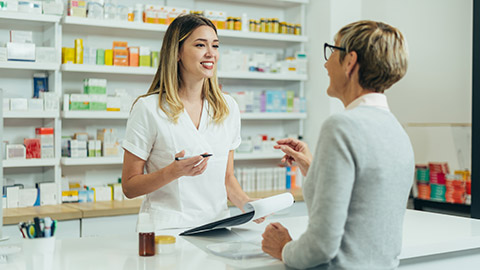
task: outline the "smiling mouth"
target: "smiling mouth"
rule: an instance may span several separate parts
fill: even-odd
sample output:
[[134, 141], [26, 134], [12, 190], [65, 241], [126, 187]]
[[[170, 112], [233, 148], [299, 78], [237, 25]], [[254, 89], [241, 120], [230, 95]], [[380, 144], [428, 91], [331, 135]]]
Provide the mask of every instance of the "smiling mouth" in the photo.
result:
[[213, 67], [214, 63], [212, 62], [201, 62], [202, 65], [208, 67]]

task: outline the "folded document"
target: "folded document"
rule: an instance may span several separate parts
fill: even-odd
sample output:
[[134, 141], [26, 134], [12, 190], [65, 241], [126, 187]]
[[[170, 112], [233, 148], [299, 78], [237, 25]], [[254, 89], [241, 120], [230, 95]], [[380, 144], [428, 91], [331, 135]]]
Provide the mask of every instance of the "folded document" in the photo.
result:
[[294, 203], [294, 199], [291, 193], [284, 193], [281, 194], [258, 200], [247, 203], [244, 207], [245, 213], [209, 223], [204, 225], [199, 226], [183, 232], [179, 235], [191, 235], [212, 230], [226, 228], [226, 227], [237, 226], [248, 222], [271, 214], [289, 207]]

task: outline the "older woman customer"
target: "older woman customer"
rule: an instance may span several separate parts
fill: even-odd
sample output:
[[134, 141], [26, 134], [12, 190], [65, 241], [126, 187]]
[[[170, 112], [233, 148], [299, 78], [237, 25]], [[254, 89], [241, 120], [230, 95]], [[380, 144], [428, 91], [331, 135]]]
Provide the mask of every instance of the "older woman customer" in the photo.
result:
[[295, 268], [319, 267], [327, 269], [392, 269], [398, 267], [402, 236], [402, 226], [408, 196], [414, 176], [414, 158], [410, 140], [400, 124], [389, 109], [384, 91], [402, 78], [406, 72], [408, 55], [406, 42], [398, 29], [384, 23], [371, 21], [359, 21], [345, 26], [335, 35], [335, 45], [324, 44], [324, 49], [330, 84], [327, 91], [328, 95], [340, 99], [346, 107], [345, 112], [330, 116], [323, 124], [315, 153], [313, 158], [305, 142], [292, 139], [281, 139], [275, 147], [285, 153], [283, 161], [289, 163], [296, 162], [306, 177], [303, 190], [309, 217], [308, 228], [298, 240], [292, 240], [286, 228], [277, 222], [268, 225], [263, 235], [262, 247], [265, 252]]

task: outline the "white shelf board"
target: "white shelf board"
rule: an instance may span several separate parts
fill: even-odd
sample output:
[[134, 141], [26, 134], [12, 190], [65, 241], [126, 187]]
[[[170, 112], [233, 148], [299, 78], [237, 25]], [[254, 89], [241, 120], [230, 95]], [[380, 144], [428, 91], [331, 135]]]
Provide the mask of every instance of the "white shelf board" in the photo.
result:
[[265, 113], [242, 113], [241, 115], [241, 119], [250, 120], [273, 120], [278, 119], [276, 120], [301, 119], [305, 119], [307, 115], [306, 113], [269, 113], [263, 112]]
[[59, 22], [62, 16], [56, 15], [35, 14], [22, 12], [0, 11], [0, 19], [3, 20], [15, 20], [26, 21], [39, 22], [43, 22], [54, 23]]
[[58, 164], [58, 160], [54, 158], [50, 159], [15, 159], [3, 160], [3, 167], [6, 168], [27, 167], [37, 167], [54, 166]]
[[40, 118], [38, 119], [45, 118], [56, 118], [60, 115], [58, 111], [5, 111], [7, 112], [3, 112], [3, 117], [6, 118], [10, 118], [14, 119], [21, 118]]
[[126, 112], [110, 111], [62, 111], [62, 118], [69, 119], [128, 119], [130, 113]]
[[0, 69], [14, 69], [35, 70], [46, 70], [53, 71], [58, 70], [59, 66], [59, 64], [53, 63], [39, 63], [35, 62], [17, 61], [0, 61]]
[[[310, 0], [260, 0], [262, 1], [256, 0], [222, 0], [222, 2], [235, 2], [245, 4], [247, 3], [253, 5], [271, 6], [274, 7], [291, 7], [296, 6], [302, 4], [308, 4]], [[220, 0], [209, 0], [213, 2], [217, 2]]]
[[[107, 73], [116, 74], [143, 75], [155, 75], [157, 69], [150, 67], [134, 67], [112, 66], [98, 65], [76, 64], [67, 63], [69, 64], [62, 64], [61, 71], [71, 72], [98, 73], [109, 74]], [[303, 81], [308, 79], [307, 74], [285, 73], [273, 73], [251, 72], [228, 72], [218, 71], [218, 77], [228, 79], [247, 79], [268, 80], [291, 81]]]
[[[154, 24], [139, 22], [133, 22], [113, 20], [92, 19], [68, 16], [65, 16], [62, 21], [64, 26], [68, 27], [70, 26], [100, 28], [105, 28], [125, 30], [145, 31], [165, 33], [169, 25], [158, 24]], [[218, 37], [222, 37], [244, 39], [262, 40], [290, 42], [299, 43], [308, 41], [308, 37], [304, 36], [281, 34], [265, 33], [236, 31], [232, 30], [226, 30], [218, 29]], [[279, 3], [283, 1], [275, 1]]]
[[252, 72], [228, 72], [218, 71], [218, 78], [231, 79], [248, 79], [267, 80], [290, 81], [304, 81], [308, 79], [308, 77], [306, 74], [286, 73], [274, 73]]
[[65, 16], [62, 21], [64, 25], [75, 25], [95, 27], [109, 28], [124, 29], [135, 30], [148, 31], [165, 32], [168, 26], [169, 25], [157, 24], [146, 23], [140, 22], [133, 22], [114, 20], [108, 20], [85, 18], [69, 16]]
[[224, 30], [221, 29], [217, 30], [219, 38], [224, 37], [235, 38], [246, 39], [265, 40], [274, 41], [299, 42], [307, 42], [309, 37], [300, 35], [280, 34], [271, 33], [251, 32], [247, 32], [231, 30]]
[[123, 158], [121, 157], [96, 157], [78, 158], [74, 158], [62, 157], [61, 160], [61, 164], [67, 166], [74, 166], [95, 165], [115, 165], [122, 164], [123, 162]]
[[108, 74], [108, 73], [115, 74], [121, 74], [142, 75], [149, 75], [153, 76], [156, 72], [156, 69], [151, 67], [143, 67], [115, 66], [97, 65], [77, 64], [73, 64], [70, 63], [66, 64], [62, 64], [61, 69], [62, 71], [73, 72], [97, 73], [101, 73]]
[[234, 160], [259, 160], [274, 159], [278, 159], [280, 160], [282, 158], [284, 154], [279, 149], [278, 152], [262, 152], [242, 153], [235, 153], [234, 156]]

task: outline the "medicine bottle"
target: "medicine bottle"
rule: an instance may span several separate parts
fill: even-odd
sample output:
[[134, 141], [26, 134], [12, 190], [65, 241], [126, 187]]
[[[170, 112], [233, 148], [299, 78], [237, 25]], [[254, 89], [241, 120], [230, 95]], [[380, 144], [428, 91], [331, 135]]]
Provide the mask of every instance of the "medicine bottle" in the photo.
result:
[[137, 229], [139, 233], [139, 256], [155, 256], [155, 239], [154, 226], [152, 222], [148, 213], [140, 213], [138, 223]]

